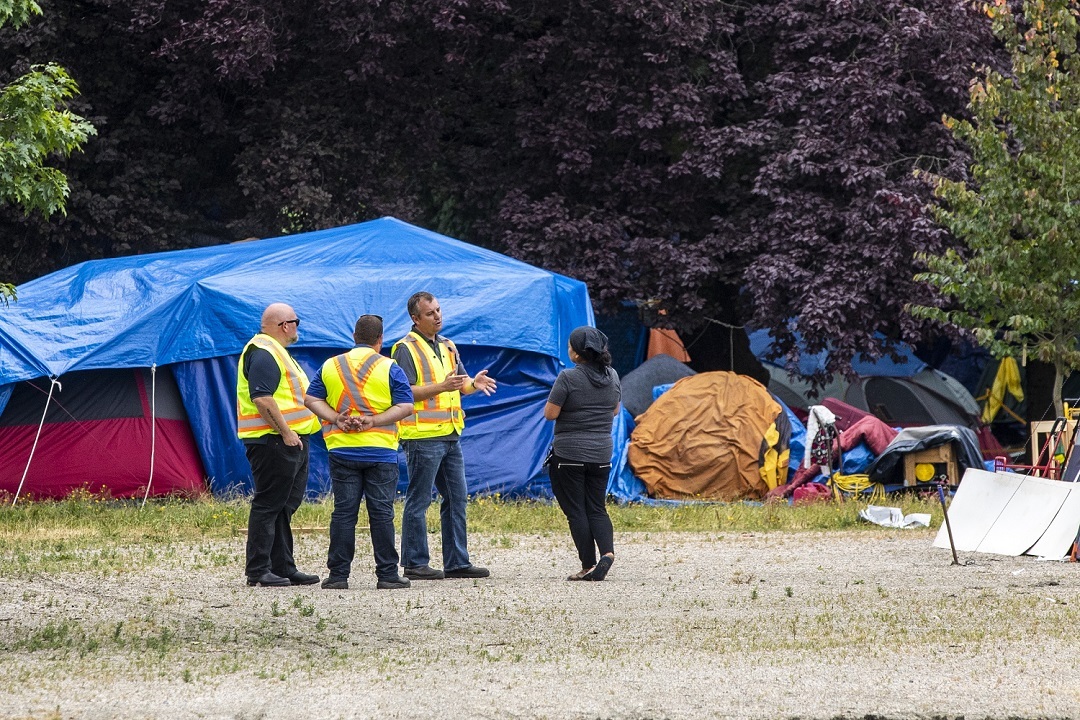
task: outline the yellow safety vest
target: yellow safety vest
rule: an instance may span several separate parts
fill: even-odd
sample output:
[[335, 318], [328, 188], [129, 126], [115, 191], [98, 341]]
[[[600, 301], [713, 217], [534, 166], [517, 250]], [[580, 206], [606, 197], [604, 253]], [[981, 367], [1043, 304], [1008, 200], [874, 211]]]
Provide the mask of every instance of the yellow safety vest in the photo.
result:
[[[389, 377], [393, 361], [365, 346], [355, 348], [347, 353], [330, 358], [322, 366], [320, 374], [327, 391], [327, 401], [337, 412], [349, 415], [373, 415], [381, 413], [392, 407], [393, 403]], [[398, 446], [398, 435], [396, 425], [380, 426], [361, 432], [346, 432], [331, 424], [324, 427], [324, 438], [328, 450], [350, 447], [370, 447], [396, 450]]]
[[[455, 431], [460, 434], [464, 428], [464, 413], [462, 409], [460, 391], [440, 393], [426, 400], [414, 402], [415, 413], [399, 422], [400, 437], [404, 440], [434, 438], [449, 435]], [[422, 386], [441, 382], [449, 375], [454, 373], [458, 364], [458, 353], [453, 342], [444, 338], [437, 340], [441, 347], [441, 358], [437, 356], [430, 343], [413, 330], [393, 346], [392, 354], [396, 354], [399, 345], [405, 347], [411, 355], [417, 375], [417, 385]]]
[[237, 407], [238, 437], [242, 439], [259, 437], [277, 433], [263, 418], [250, 397], [248, 380], [243, 371], [243, 356], [252, 345], [270, 352], [277, 362], [281, 375], [273, 397], [289, 427], [298, 434], [312, 434], [318, 432], [321, 424], [318, 418], [304, 406], [304, 395], [309, 385], [309, 381], [304, 371], [283, 346], [270, 336], [261, 333], [250, 340], [241, 353], [238, 366]]

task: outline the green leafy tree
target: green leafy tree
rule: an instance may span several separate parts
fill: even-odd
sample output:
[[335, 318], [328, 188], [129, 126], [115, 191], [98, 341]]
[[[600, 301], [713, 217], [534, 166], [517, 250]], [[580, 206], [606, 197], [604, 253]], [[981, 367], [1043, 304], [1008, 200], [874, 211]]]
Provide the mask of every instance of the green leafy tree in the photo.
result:
[[41, 15], [41, 8], [32, 0], [0, 0], [0, 26], [8, 24], [18, 27], [24, 24], [34, 15]]
[[932, 177], [940, 204], [931, 210], [937, 221], [962, 242], [963, 247], [938, 255], [920, 254], [929, 270], [917, 276], [941, 291], [947, 301], [938, 307], [913, 306], [915, 316], [949, 322], [972, 331], [977, 341], [997, 356], [1031, 355], [1055, 367], [1053, 398], [1058, 415], [1062, 413], [1061, 385], [1066, 370], [1080, 368], [1077, 338], [1080, 330], [1080, 59], [1076, 53], [1078, 7], [1075, 0], [1025, 0], [1021, 17], [1014, 16], [1006, 0], [996, 0], [984, 6], [995, 33], [1011, 53], [1012, 69], [1009, 75], [987, 69], [971, 84], [971, 121], [945, 117], [945, 125], [971, 148], [973, 162], [966, 182]]
[[[20, 206], [28, 214], [37, 210], [46, 216], [64, 210], [69, 188], [65, 175], [58, 169], [45, 165], [51, 156], [65, 157], [78, 150], [94, 130], [90, 123], [66, 108], [64, 103], [78, 93], [77, 85], [61, 66], [50, 63], [31, 67], [30, 71], [0, 90], [0, 200]], [[0, 26], [7, 24], [17, 27], [27, 22], [32, 15], [42, 14], [40, 7], [31, 0], [0, 0]], [[14, 285], [0, 282], [0, 298], [5, 304], [16, 297]]]

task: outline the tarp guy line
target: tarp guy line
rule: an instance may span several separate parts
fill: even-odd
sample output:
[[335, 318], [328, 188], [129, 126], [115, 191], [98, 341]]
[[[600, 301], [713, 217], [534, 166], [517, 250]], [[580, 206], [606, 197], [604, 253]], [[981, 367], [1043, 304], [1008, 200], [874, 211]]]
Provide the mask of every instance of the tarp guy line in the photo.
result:
[[156, 436], [156, 371], [157, 365], [155, 362], [151, 367], [151, 397], [150, 401], [151, 411], [151, 454], [149, 474], [146, 490], [142, 504], [139, 509], [145, 508], [151, 487], [155, 464]]
[[53, 392], [54, 388], [58, 386], [62, 392], [62, 385], [55, 377], [51, 378], [50, 389], [39, 426], [37, 430], [28, 460], [13, 500], [12, 507], [16, 504], [20, 493], [28, 473], [29, 468], [40, 437]]

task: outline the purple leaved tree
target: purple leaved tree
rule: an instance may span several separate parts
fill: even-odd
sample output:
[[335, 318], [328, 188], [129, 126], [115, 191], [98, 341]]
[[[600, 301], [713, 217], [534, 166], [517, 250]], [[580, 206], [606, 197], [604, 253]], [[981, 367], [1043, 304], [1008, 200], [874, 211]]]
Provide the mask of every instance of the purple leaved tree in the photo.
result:
[[573, 0], [559, 4], [498, 0], [312, 0], [210, 0], [204, 3], [96, 0], [57, 7], [41, 28], [0, 35], [5, 68], [48, 54], [66, 64], [83, 89], [82, 110], [99, 126], [100, 138], [85, 156], [67, 161], [72, 188], [68, 218], [52, 227], [13, 215], [0, 215], [0, 228], [16, 242], [12, 260], [0, 259], [0, 275], [31, 276], [74, 260], [318, 228], [391, 214], [586, 280], [600, 311], [634, 300], [694, 338], [710, 319], [773, 329], [781, 351], [793, 349], [791, 332], [800, 331], [810, 350], [831, 345], [831, 370], [843, 370], [855, 352], [879, 353], [881, 337], [914, 339], [923, 328], [901, 308], [929, 292], [913, 282], [915, 251], [938, 252], [952, 240], [924, 215], [929, 190], [911, 177], [916, 166], [961, 178], [967, 155], [941, 124], [941, 114], [963, 114], [971, 65], [1001, 62], [985, 20], [963, 0], [785, 0], [728, 4], [702, 0]]

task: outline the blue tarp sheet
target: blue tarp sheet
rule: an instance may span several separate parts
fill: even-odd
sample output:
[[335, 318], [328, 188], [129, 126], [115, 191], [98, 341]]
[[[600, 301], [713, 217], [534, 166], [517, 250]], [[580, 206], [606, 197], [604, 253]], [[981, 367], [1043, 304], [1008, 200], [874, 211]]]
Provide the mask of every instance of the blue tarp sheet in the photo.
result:
[[635, 476], [628, 460], [631, 434], [636, 424], [629, 411], [622, 407], [614, 420], [612, 433], [614, 443], [612, 465], [608, 483], [608, 494], [620, 502], [645, 502], [649, 500], [644, 482]]
[[[903, 343], [894, 343], [892, 348], [902, 359], [898, 362], [887, 356], [874, 361], [858, 354], [853, 359], [852, 368], [858, 375], [866, 377], [910, 377], [927, 367], [926, 363], [916, 357], [911, 347]], [[772, 338], [767, 330], [748, 331], [751, 352], [760, 360], [783, 368], [785, 359], [766, 359], [772, 346]], [[824, 371], [828, 355], [827, 351], [809, 355], [803, 346], [801, 336], [796, 332], [796, 337], [801, 351], [798, 370], [801, 375], [808, 376]]]
[[783, 409], [791, 427], [791, 435], [789, 443], [789, 470], [787, 478], [787, 483], [791, 480], [801, 464], [805, 455], [806, 428], [803, 423], [786, 404], [774, 395], [771, 396], [777, 401]]
[[[469, 418], [463, 441], [470, 492], [549, 497], [551, 488], [540, 468], [553, 429], [542, 417], [542, 408], [557, 372], [569, 362], [565, 352], [571, 329], [595, 322], [585, 284], [388, 217], [362, 224], [292, 236], [211, 247], [85, 262], [18, 286], [18, 302], [5, 309], [0, 335], [0, 400], [6, 400], [11, 383], [78, 370], [172, 364], [213, 491], [248, 490], [251, 475], [234, 429], [236, 357], [258, 328], [261, 311], [272, 302], [290, 303], [302, 320], [299, 343], [290, 348], [311, 375], [325, 358], [352, 347], [352, 329], [360, 313], [382, 314], [388, 344], [411, 329], [405, 302], [414, 291], [426, 290], [438, 297], [444, 313], [444, 334], [456, 341], [471, 375], [486, 367], [500, 383], [499, 392], [489, 398], [477, 393], [463, 401]], [[315, 453], [310, 491], [316, 493], [328, 487], [324, 449]]]

